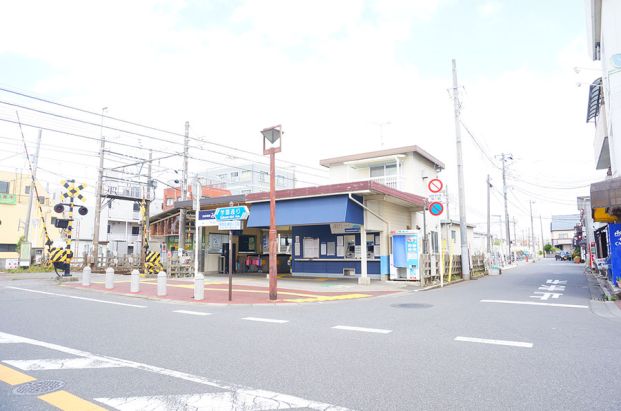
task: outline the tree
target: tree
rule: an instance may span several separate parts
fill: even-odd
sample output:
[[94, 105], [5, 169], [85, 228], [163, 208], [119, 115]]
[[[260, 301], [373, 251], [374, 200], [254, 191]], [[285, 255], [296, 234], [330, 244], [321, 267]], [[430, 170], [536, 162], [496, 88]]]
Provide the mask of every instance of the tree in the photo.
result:
[[554, 247], [550, 244], [549, 243], [544, 245], [544, 251], [549, 254], [550, 253], [553, 251]]

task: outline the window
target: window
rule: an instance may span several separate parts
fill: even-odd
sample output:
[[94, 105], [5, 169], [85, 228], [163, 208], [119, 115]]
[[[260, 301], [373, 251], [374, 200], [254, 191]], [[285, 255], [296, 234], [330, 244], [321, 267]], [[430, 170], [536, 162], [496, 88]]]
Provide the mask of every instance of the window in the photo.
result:
[[303, 238], [303, 254], [304, 258], [319, 258], [319, 250], [320, 244], [318, 238]]
[[456, 230], [451, 230], [451, 239], [454, 243], [456, 240]]
[[16, 244], [0, 244], [0, 252], [16, 252]]
[[241, 181], [247, 182], [252, 180], [252, 171], [248, 170], [243, 170], [241, 174]]
[[112, 207], [112, 201], [110, 201], [112, 200], [108, 201], [108, 208], [111, 209]]
[[225, 174], [219, 174], [218, 177], [221, 181], [225, 181], [227, 177], [227, 175]]
[[132, 229], [132, 235], [139, 235], [140, 231], [140, 227], [136, 226], [133, 226]]
[[276, 184], [279, 185], [285, 185], [285, 177], [281, 175], [277, 175], [276, 178]]
[[166, 201], [166, 205], [169, 206], [173, 206], [173, 198], [167, 198]]
[[260, 172], [259, 173], [259, 182], [265, 182], [267, 179], [268, 173], [263, 171], [262, 171]]
[[109, 223], [107, 226], [107, 233], [110, 234], [111, 232], [111, 226]]
[[370, 177], [378, 177], [391, 176], [395, 176], [397, 173], [396, 168], [397, 170], [396, 164], [386, 164], [388, 165], [374, 166], [370, 167]]
[[238, 242], [238, 246], [239, 252], [255, 252], [256, 250], [256, 236], [246, 235], [240, 235], [239, 238]]
[[128, 246], [127, 251], [128, 254], [131, 255], [134, 253], [134, 246]]
[[133, 205], [133, 211], [135, 212], [139, 212], [140, 210], [140, 204], [138, 202], [134, 202]]
[[27, 195], [31, 193], [30, 192], [31, 186], [30, 185], [26, 185], [24, 188], [25, 195], [26, 193]]
[[213, 233], [209, 233], [208, 248], [208, 253], [214, 254], [222, 254], [222, 244], [228, 242], [228, 235], [224, 234]]
[[235, 171], [236, 172], [231, 172], [231, 181], [239, 181], [239, 172]]
[[0, 181], [0, 193], [8, 194], [9, 192], [9, 182], [4, 181]]
[[39, 196], [38, 198], [38, 202], [41, 204], [45, 204], [45, 200], [46, 200], [44, 196]]
[[566, 239], [568, 238], [568, 234], [566, 233], [559, 233], [559, 239]]

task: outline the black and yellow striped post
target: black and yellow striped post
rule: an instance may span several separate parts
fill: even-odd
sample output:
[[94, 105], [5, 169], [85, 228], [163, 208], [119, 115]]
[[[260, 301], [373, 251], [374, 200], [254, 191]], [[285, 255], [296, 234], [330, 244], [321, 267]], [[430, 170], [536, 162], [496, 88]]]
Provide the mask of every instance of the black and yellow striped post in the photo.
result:
[[71, 261], [74, 253], [71, 250], [73, 223], [74, 219], [73, 216], [75, 200], [76, 196], [79, 200], [84, 201], [85, 199], [81, 192], [86, 186], [85, 182], [75, 187], [75, 180], [62, 180], [63, 187], [67, 190], [63, 194], [63, 198], [69, 200], [68, 223], [66, 234], [66, 257], [64, 264], [65, 276], [70, 276], [70, 271]]

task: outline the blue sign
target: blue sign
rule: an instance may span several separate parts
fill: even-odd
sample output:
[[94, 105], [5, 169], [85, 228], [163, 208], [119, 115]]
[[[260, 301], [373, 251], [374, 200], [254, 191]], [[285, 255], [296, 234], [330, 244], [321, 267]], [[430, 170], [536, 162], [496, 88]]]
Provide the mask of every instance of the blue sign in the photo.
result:
[[407, 271], [407, 278], [411, 280], [419, 280], [419, 242], [418, 233], [406, 236], [406, 249]]
[[621, 279], [621, 224], [608, 224], [609, 236], [609, 246], [610, 250], [609, 257], [610, 261], [609, 274], [609, 278], [611, 282], [615, 283]]
[[248, 207], [244, 206], [235, 206], [233, 207], [227, 207], [217, 208], [215, 211], [215, 217], [217, 221], [222, 221], [241, 220], [246, 219], [249, 215], [249, 211]]
[[201, 227], [208, 226], [217, 226], [218, 223], [215, 217], [215, 210], [200, 210], [199, 213], [198, 219], [197, 226]]

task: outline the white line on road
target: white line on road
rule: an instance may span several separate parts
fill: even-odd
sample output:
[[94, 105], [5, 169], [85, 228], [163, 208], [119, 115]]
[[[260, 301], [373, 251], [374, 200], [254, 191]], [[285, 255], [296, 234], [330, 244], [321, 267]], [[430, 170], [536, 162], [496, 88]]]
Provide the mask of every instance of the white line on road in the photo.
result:
[[211, 315], [211, 313], [201, 312], [185, 310], [176, 310], [172, 312], [178, 313], [191, 315], [202, 316], [206, 316]]
[[80, 358], [58, 359], [47, 359], [25, 360], [5, 360], [3, 362], [23, 370], [33, 371], [46, 370], [75, 369], [84, 369], [107, 368], [122, 367], [125, 365], [111, 361], [104, 361], [93, 358], [88, 358], [78, 357]]
[[453, 340], [457, 341], [478, 343], [498, 345], [509, 346], [524, 348], [533, 348], [533, 343], [502, 340], [465, 337], [458, 336]]
[[513, 304], [525, 305], [546, 306], [559, 307], [572, 308], [590, 308], [586, 305], [563, 304], [553, 303], [546, 303], [526, 301], [499, 300], [480, 300], [480, 302], [485, 303], [490, 303]]
[[[268, 399], [278, 402], [272, 409], [287, 408], [308, 408], [316, 410], [345, 411], [349, 411], [349, 409], [325, 403], [308, 400], [302, 398], [270, 391], [255, 389], [235, 384], [230, 384], [215, 380], [211, 380], [205, 377], [195, 375], [151, 365], [112, 357], [96, 355], [92, 353], [42, 341], [0, 332], [0, 339], [42, 347], [65, 353], [82, 357], [114, 362], [126, 367], [171, 377], [212, 387], [225, 390], [233, 391], [234, 395], [252, 395], [256, 397], [255, 404], [264, 400]], [[230, 407], [228, 409], [234, 409]]]
[[335, 326], [331, 328], [335, 329], [353, 331], [365, 332], [374, 333], [384, 334], [388, 334], [392, 332], [392, 330], [382, 329], [369, 328], [361, 327], [350, 326], [346, 326], [338, 325], [340, 326]]
[[242, 318], [242, 320], [254, 321], [258, 322], [275, 323], [281, 323], [279, 324], [290, 322], [287, 320], [271, 319], [267, 318], [251, 317], [244, 317], [246, 318]]
[[125, 306], [137, 308], [146, 308], [146, 306], [140, 305], [130, 304], [118, 302], [89, 298], [63, 294], [42, 291], [11, 286], [6, 286], [6, 288], [42, 294], [55, 296], [75, 299], [88, 301], [95, 302], [105, 303], [109, 304]]

